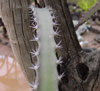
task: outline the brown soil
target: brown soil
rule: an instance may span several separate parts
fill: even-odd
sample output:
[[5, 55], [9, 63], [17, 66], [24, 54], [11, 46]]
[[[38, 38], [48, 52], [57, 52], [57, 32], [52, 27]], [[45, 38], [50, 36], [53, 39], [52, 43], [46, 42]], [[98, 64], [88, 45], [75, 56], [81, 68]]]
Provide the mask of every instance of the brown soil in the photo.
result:
[[[94, 33], [90, 30], [89, 32], [84, 34], [83, 36], [85, 40], [87, 40], [89, 43], [87, 47], [90, 48], [95, 48], [100, 50], [100, 42], [97, 42], [100, 41], [100, 37], [99, 39], [100, 35], [100, 34]], [[95, 26], [92, 27], [96, 29], [99, 31], [100, 31], [100, 27], [95, 25]], [[94, 40], [97, 39], [98, 41]]]
[[4, 38], [2, 35], [2, 32], [0, 32], [0, 91], [31, 91], [28, 89], [30, 89], [28, 84], [23, 74], [23, 73], [20, 68], [17, 62], [14, 57], [13, 52], [12, 54], [12, 50], [10, 46], [9, 40]]

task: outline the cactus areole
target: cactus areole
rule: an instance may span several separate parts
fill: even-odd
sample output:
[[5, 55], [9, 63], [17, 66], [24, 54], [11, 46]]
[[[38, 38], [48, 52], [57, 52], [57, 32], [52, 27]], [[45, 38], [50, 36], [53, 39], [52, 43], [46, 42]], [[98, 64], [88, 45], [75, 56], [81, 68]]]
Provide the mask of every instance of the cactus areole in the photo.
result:
[[[57, 24], [56, 17], [54, 15], [54, 11], [50, 8], [37, 8], [33, 6], [30, 6], [29, 9], [29, 13], [31, 25], [29, 26], [31, 27], [33, 32], [35, 31], [36, 33], [37, 34], [32, 36], [34, 37], [29, 41], [31, 42], [35, 42], [33, 41], [37, 42], [38, 46], [35, 48], [37, 49], [30, 52], [32, 56], [37, 58], [37, 60], [36, 64], [34, 64], [28, 69], [36, 71], [36, 77], [35, 82], [29, 84], [31, 87], [32, 91], [34, 90], [35, 91], [58, 91], [58, 82], [61, 81], [61, 80], [64, 75], [64, 73], [63, 73], [59, 75], [57, 75], [56, 67], [57, 65], [61, 65], [62, 63], [62, 57], [59, 57], [59, 59], [56, 58], [55, 53], [55, 49], [60, 50], [62, 48], [61, 43], [61, 41], [59, 41], [57, 45], [54, 40], [55, 35], [56, 37], [60, 37], [59, 30], [59, 24]], [[54, 26], [57, 27], [56, 30], [56, 32], [53, 28]], [[54, 20], [56, 21], [53, 21]]]

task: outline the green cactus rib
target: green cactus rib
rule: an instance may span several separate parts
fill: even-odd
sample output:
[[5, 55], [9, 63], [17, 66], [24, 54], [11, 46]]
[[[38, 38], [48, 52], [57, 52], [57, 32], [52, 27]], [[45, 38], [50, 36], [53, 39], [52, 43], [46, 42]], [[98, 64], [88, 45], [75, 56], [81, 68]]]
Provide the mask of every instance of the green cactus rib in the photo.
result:
[[45, 8], [40, 9], [38, 8], [34, 8], [34, 10], [36, 14], [37, 18], [37, 22], [38, 26], [37, 32], [39, 36], [40, 40], [39, 39], [40, 49], [40, 53], [39, 57], [40, 61], [39, 78], [40, 78], [39, 81], [39, 91], [58, 91], [57, 82], [57, 78], [56, 63], [56, 59], [57, 61], [55, 54], [55, 47], [56, 45], [54, 41], [53, 25], [52, 20], [51, 13], [50, 15], [49, 9]]
[[81, 19], [80, 19], [78, 24], [75, 28], [75, 29], [79, 29], [77, 28], [84, 23], [84, 21], [85, 23], [87, 19], [88, 20], [93, 14], [97, 12], [98, 9], [99, 11], [100, 7], [100, 0], [88, 11], [88, 12], [82, 15]]

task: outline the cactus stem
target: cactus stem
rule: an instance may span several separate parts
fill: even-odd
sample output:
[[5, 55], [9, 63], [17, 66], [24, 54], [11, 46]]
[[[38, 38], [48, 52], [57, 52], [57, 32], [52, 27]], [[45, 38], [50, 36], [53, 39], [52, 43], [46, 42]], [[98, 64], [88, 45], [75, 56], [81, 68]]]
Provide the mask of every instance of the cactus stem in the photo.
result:
[[[49, 9], [47, 8], [36, 8], [33, 6], [29, 7], [31, 8], [30, 11], [32, 10], [33, 12], [33, 15], [29, 16], [31, 17], [30, 20], [31, 26], [30, 26], [33, 30], [37, 30], [36, 33], [36, 35], [33, 35], [32, 39], [29, 41], [35, 41], [39, 44], [38, 46], [36, 45], [37, 46], [35, 50], [31, 50], [33, 51], [29, 53], [33, 54], [32, 55], [32, 57], [36, 57], [37, 59], [36, 61], [37, 63], [31, 65], [33, 66], [28, 68], [31, 69], [32, 69], [36, 71], [36, 78], [34, 83], [29, 85], [31, 86], [31, 88], [35, 91], [58, 91], [57, 82], [58, 82], [57, 79], [59, 78], [60, 80], [63, 76], [63, 73], [62, 75], [57, 78], [57, 74], [56, 67], [58, 63], [59, 64], [63, 63], [61, 62], [62, 58], [61, 57], [57, 60], [55, 55], [55, 46], [58, 49], [62, 48], [61, 44], [61, 40], [56, 46], [53, 38], [55, 36], [60, 36], [60, 32], [58, 26], [61, 25], [57, 23], [56, 18], [57, 17], [54, 17], [55, 21], [54, 19], [55, 22], [52, 22], [52, 17], [54, 13], [53, 12], [51, 17], [51, 12], [49, 12]], [[54, 31], [53, 32], [54, 28], [53, 26], [55, 25], [56, 26], [56, 30]], [[50, 8], [51, 9], [50, 11], [54, 11]], [[34, 10], [36, 11], [34, 13], [33, 9]], [[56, 59], [57, 61], [57, 62], [56, 64]], [[40, 82], [37, 81], [39, 80]], [[40, 42], [39, 40], [40, 38]], [[38, 74], [39, 72], [39, 76]], [[39, 84], [39, 88], [38, 86]], [[32, 15], [32, 12], [31, 13]], [[39, 46], [40, 45], [42, 46]], [[42, 61], [39, 61], [40, 60]]]

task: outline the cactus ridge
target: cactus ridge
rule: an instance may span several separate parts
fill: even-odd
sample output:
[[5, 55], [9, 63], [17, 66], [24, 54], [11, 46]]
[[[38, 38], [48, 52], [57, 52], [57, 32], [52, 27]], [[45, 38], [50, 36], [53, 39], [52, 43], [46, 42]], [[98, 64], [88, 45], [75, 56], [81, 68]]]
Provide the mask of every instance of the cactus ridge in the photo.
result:
[[[58, 51], [62, 49], [63, 49], [62, 42], [61, 37], [60, 39], [61, 35], [60, 25], [58, 21], [57, 22], [57, 18], [58, 18], [55, 10], [51, 9], [51, 13], [52, 19], [54, 30], [53, 29], [54, 33], [54, 37], [56, 37], [60, 38], [56, 43], [55, 50]], [[63, 63], [63, 58], [60, 54], [57, 58], [56, 63], [57, 66], [61, 67]], [[57, 77], [58, 81], [58, 83], [62, 81], [62, 79], [65, 75], [65, 73], [63, 72], [60, 73], [58, 72], [59, 73]]]
[[[34, 70], [36, 73], [36, 78], [34, 82], [33, 83], [29, 83], [30, 87], [31, 87], [31, 91], [37, 91], [38, 90], [39, 82], [39, 76], [38, 72], [40, 65], [39, 56], [38, 58], [40, 51], [39, 45], [40, 47], [39, 43], [39, 39], [38, 34], [33, 34], [33, 36], [31, 40], [29, 41], [34, 42], [35, 41], [39, 46], [35, 48], [37, 49], [34, 49], [30, 52], [32, 56], [32, 57], [36, 57], [37, 59], [37, 61], [34, 65], [33, 63], [31, 67], [29, 67], [30, 70]], [[29, 7], [29, 11], [30, 21], [30, 26], [32, 31], [35, 32], [38, 30], [37, 19], [36, 14], [34, 10], [34, 8]]]
[[[29, 9], [30, 22], [30, 26], [33, 32], [34, 32], [35, 30], [36, 34], [33, 34], [33, 36], [31, 40], [29, 41], [33, 42], [37, 42], [39, 46], [35, 49], [30, 52], [32, 56], [32, 57], [36, 57], [37, 58], [37, 62], [30, 67], [28, 68], [31, 70], [35, 70], [36, 72], [36, 78], [34, 82], [30, 84], [31, 88], [36, 91], [38, 90], [39, 91], [58, 91], [58, 82], [61, 81], [64, 76], [64, 72], [62, 72], [62, 73], [58, 75], [56, 70], [58, 65], [62, 65], [63, 61], [63, 59], [60, 55], [58, 59], [57, 59], [55, 55], [55, 50], [61, 50], [63, 48], [62, 45], [62, 40], [60, 40], [56, 43], [54, 39], [56, 37], [60, 37], [61, 35], [60, 29], [60, 25], [57, 20], [56, 11], [51, 8], [37, 8], [33, 6], [32, 5]], [[48, 85], [49, 83], [49, 87]]]

